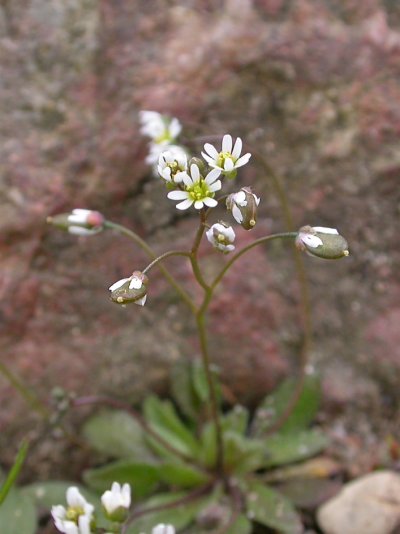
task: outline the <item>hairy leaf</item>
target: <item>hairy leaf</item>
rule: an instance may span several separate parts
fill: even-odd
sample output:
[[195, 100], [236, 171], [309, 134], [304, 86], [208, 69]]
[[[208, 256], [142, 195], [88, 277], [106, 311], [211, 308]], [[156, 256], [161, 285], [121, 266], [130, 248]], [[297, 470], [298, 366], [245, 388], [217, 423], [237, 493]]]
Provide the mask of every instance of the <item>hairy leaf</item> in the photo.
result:
[[265, 458], [264, 467], [268, 467], [277, 466], [306, 459], [313, 456], [326, 448], [329, 442], [327, 436], [320, 431], [316, 430], [310, 430], [291, 434], [287, 433], [273, 435], [265, 439]]
[[248, 517], [282, 534], [301, 534], [304, 530], [299, 517], [290, 501], [278, 492], [269, 487], [257, 482], [253, 482], [248, 485], [248, 492], [246, 496], [246, 501]]
[[103, 492], [111, 487], [112, 484], [115, 480], [121, 484], [128, 483], [131, 485], [133, 496], [138, 499], [147, 496], [152, 493], [159, 480], [157, 466], [150, 464], [139, 463], [131, 461], [118, 461], [98, 468], [86, 470], [83, 475], [83, 479], [88, 486], [96, 491]]
[[35, 534], [37, 525], [37, 519], [35, 506], [31, 498], [27, 495], [22, 494], [19, 490], [12, 489], [5, 500], [0, 507], [0, 534]]

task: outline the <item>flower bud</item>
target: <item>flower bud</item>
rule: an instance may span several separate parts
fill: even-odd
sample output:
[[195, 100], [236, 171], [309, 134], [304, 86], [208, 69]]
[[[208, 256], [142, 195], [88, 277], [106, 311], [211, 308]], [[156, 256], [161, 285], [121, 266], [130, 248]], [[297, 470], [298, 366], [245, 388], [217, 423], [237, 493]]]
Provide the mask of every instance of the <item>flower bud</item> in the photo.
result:
[[124, 278], [116, 282], [109, 287], [111, 294], [111, 300], [116, 303], [123, 305], [131, 303], [134, 303], [138, 305], [144, 306], [147, 298], [147, 293], [148, 277], [139, 271], [135, 271], [129, 278]]
[[218, 250], [225, 254], [229, 253], [235, 249], [233, 243], [235, 239], [235, 233], [232, 227], [222, 221], [212, 225], [210, 229], [206, 232], [206, 236], [209, 242]]
[[126, 520], [131, 502], [131, 487], [126, 483], [122, 486], [117, 482], [113, 482], [111, 489], [103, 493], [101, 500], [106, 517], [110, 520], [115, 522], [122, 523]]
[[188, 164], [189, 169], [194, 163], [199, 168], [200, 174], [205, 175], [207, 174], [207, 171], [206, 166], [203, 160], [197, 157], [192, 157], [189, 162], [189, 166]]
[[168, 524], [159, 524], [152, 529], [152, 534], [175, 534], [175, 529], [172, 525]]
[[245, 230], [250, 230], [255, 226], [257, 218], [257, 208], [261, 200], [256, 195], [252, 193], [250, 188], [244, 187], [239, 192], [229, 195], [226, 202], [227, 209], [231, 211], [234, 218]]
[[303, 226], [299, 231], [295, 242], [298, 249], [314, 256], [326, 259], [339, 259], [349, 255], [348, 244], [344, 237], [340, 235], [336, 229], [323, 227], [319, 227]]
[[99, 212], [85, 209], [75, 209], [70, 213], [66, 213], [47, 218], [47, 223], [51, 224], [59, 228], [72, 234], [87, 236], [93, 235], [103, 230], [105, 219], [103, 215]]

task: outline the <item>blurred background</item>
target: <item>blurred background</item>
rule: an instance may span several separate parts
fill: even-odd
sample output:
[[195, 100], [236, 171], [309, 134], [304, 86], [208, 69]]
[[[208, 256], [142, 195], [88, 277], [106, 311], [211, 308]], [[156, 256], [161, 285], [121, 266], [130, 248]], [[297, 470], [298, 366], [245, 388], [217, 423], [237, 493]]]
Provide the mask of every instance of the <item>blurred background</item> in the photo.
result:
[[[225, 132], [243, 138], [246, 150], [261, 153], [271, 169], [268, 173], [254, 157], [239, 175], [237, 186], [250, 185], [261, 198], [259, 223], [251, 233], [237, 232], [240, 246], [263, 234], [287, 229], [270, 175], [281, 181], [287, 194], [296, 228], [306, 224], [335, 227], [349, 240], [351, 256], [337, 263], [305, 258], [311, 295], [314, 337], [311, 363], [321, 373], [325, 400], [320, 418], [340, 446], [354, 476], [381, 462], [381, 445], [397, 439], [400, 372], [399, 189], [400, 158], [400, 3], [396, 0], [148, 0], [1, 0], [0, 7], [0, 171], [0, 308], [1, 362], [48, 402], [50, 390], [57, 385], [81, 394], [105, 394], [138, 402], [149, 389], [168, 394], [168, 369], [181, 358], [195, 358], [198, 350], [192, 318], [156, 269], [152, 272], [150, 293], [147, 306], [122, 309], [110, 302], [107, 286], [147, 264], [143, 253], [124, 238], [107, 232], [91, 238], [75, 238], [45, 225], [46, 216], [80, 207], [99, 210], [109, 219], [131, 227], [160, 251], [188, 246], [196, 220], [193, 213], [178, 214], [174, 203], [166, 199], [165, 189], [146, 164], [147, 142], [139, 133], [138, 112], [146, 108], [178, 117], [185, 129], [180, 141], [198, 154], [207, 139], [217, 143]], [[229, 398], [252, 406], [294, 368], [303, 336], [298, 315], [299, 293], [289, 246], [276, 244], [268, 249], [258, 248], [241, 260], [229, 274], [211, 310], [212, 354], [221, 371]], [[85, 459], [71, 444], [44, 429], [42, 423], [2, 374], [0, 378], [0, 462], [7, 467], [13, 460], [16, 443], [27, 433], [42, 436], [30, 458], [25, 475], [34, 479], [79, 474]], [[171, 271], [191, 288], [190, 268], [183, 260], [170, 259]], [[207, 272], [212, 273], [224, 260], [204, 244], [202, 256]], [[75, 432], [82, 412], [68, 418]]]

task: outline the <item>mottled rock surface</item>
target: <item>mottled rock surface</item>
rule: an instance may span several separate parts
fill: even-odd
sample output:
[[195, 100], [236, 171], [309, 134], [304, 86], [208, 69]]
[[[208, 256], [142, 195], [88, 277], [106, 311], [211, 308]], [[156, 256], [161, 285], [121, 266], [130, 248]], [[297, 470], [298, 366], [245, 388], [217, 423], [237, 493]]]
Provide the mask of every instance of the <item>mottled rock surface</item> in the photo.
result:
[[388, 471], [382, 471], [367, 475], [347, 484], [338, 495], [324, 504], [318, 511], [318, 522], [324, 534], [392, 534], [400, 524], [400, 476], [396, 473]]
[[[137, 401], [149, 387], [166, 392], [168, 366], [180, 357], [195, 357], [198, 351], [193, 322], [159, 273], [154, 271], [148, 307], [119, 309], [108, 300], [107, 286], [145, 264], [145, 256], [124, 238], [109, 234], [83, 240], [66, 235], [45, 226], [46, 216], [75, 207], [89, 207], [103, 212], [108, 218], [132, 227], [162, 253], [171, 245], [185, 247], [195, 218], [188, 213], [180, 217], [145, 165], [146, 143], [138, 134], [137, 111], [151, 108], [178, 116], [185, 126], [185, 142], [197, 152], [206, 138], [227, 132], [244, 137], [248, 148], [262, 153], [287, 190], [296, 228], [306, 223], [338, 227], [350, 242], [351, 256], [345, 261], [329, 263], [306, 257], [313, 307], [315, 339], [312, 362], [323, 374], [327, 408], [335, 410], [345, 431], [360, 427], [367, 432], [372, 449], [380, 438], [398, 427], [393, 411], [399, 400], [400, 360], [398, 338], [400, 253], [398, 248], [400, 96], [400, 9], [397, 1], [248, 0], [168, 2], [153, 0], [147, 2], [3, 0], [0, 7], [1, 112], [0, 133], [0, 326], [3, 362], [34, 388], [45, 402], [52, 386], [61, 385], [78, 393], [125, 393]], [[291, 257], [285, 245], [255, 250], [231, 271], [211, 310], [212, 354], [234, 396], [252, 404], [282, 377], [297, 357], [302, 336], [297, 314], [298, 294]], [[239, 246], [266, 232], [282, 230], [286, 225], [270, 179], [254, 157], [240, 175], [240, 184], [252, 185], [262, 198], [259, 226], [251, 234], [239, 233]], [[34, 424], [16, 392], [0, 377], [0, 448], [6, 464], [14, 453], [9, 444]], [[171, 270], [191, 288], [190, 268], [183, 261], [172, 259]], [[224, 261], [203, 245], [202, 257], [211, 273]]]

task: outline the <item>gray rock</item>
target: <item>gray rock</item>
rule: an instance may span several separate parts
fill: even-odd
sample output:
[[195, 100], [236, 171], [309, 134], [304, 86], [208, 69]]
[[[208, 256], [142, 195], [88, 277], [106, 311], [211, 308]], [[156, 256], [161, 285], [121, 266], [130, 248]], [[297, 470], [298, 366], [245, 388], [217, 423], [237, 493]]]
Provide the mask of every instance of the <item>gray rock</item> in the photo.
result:
[[400, 475], [389, 471], [380, 471], [362, 477], [345, 485], [342, 491], [335, 497], [319, 508], [317, 515], [318, 523], [325, 534], [391, 534], [400, 523]]

